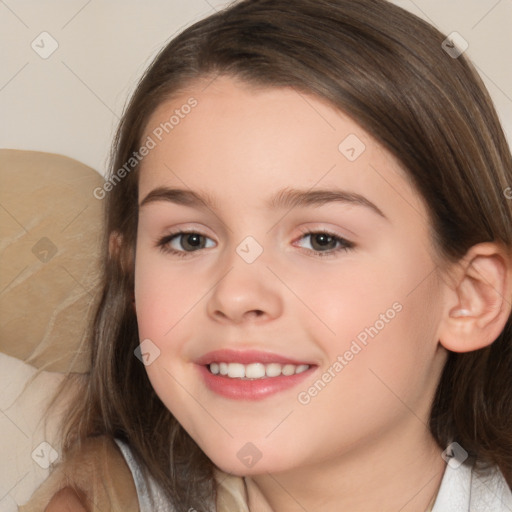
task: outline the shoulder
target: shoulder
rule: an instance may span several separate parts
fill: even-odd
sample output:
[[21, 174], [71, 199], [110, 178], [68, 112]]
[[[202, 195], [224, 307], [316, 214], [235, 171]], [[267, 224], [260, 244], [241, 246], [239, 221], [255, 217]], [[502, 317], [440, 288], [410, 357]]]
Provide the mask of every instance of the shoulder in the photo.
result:
[[86, 503], [86, 498], [84, 493], [71, 487], [65, 487], [57, 492], [50, 501], [44, 512], [87, 512]]
[[[87, 440], [69, 450], [64, 456], [62, 461], [56, 465], [50, 475], [36, 491], [27, 504], [19, 508], [20, 512], [43, 512], [45, 508], [51, 506], [47, 511], [54, 512], [70, 510], [78, 512], [89, 511], [94, 512], [98, 510], [103, 512], [112, 511], [135, 512], [139, 510], [137, 494], [131, 472], [119, 448], [114, 440], [107, 436], [99, 436]], [[65, 508], [68, 503], [72, 503], [74, 507]]]
[[471, 510], [491, 510], [494, 512], [504, 512], [512, 510], [512, 489], [508, 484], [503, 474], [496, 465], [483, 470], [474, 470], [471, 488], [472, 497], [471, 502]]
[[512, 510], [512, 492], [503, 475], [497, 467], [490, 467], [485, 470], [479, 470], [474, 462], [468, 463], [460, 463], [456, 462], [447, 464], [436, 501], [432, 512], [470, 511], [468, 510], [481, 511], [503, 512]]

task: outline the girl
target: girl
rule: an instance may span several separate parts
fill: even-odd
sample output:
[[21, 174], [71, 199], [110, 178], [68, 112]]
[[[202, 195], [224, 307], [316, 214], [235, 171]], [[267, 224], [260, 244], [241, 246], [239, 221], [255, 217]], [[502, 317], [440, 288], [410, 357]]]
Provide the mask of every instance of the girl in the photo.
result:
[[106, 194], [103, 295], [91, 331], [92, 367], [83, 386], [84, 400], [73, 403], [64, 427], [66, 455], [27, 510], [73, 510], [280, 511], [512, 511], [512, 201], [512, 159], [492, 103], [482, 83], [456, 43], [410, 13], [381, 0], [243, 0], [185, 30], [162, 50], [138, 85], [118, 130], [109, 180], [97, 197]]

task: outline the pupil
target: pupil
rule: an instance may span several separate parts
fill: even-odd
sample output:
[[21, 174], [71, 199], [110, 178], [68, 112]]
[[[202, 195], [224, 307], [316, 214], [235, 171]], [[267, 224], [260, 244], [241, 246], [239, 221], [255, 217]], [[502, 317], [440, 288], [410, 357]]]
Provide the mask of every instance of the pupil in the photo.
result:
[[319, 247], [324, 248], [330, 244], [334, 241], [334, 237], [330, 235], [324, 234], [316, 234], [313, 238], [313, 248], [315, 244], [315, 241]]
[[189, 234], [185, 239], [186, 245], [188, 245], [195, 248], [201, 245], [200, 240], [201, 235], [195, 234]]

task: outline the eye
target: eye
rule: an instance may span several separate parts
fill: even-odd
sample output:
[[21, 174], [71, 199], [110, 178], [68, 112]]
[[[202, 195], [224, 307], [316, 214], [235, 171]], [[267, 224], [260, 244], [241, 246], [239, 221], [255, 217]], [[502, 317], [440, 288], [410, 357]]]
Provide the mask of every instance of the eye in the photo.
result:
[[312, 248], [307, 251], [313, 251], [313, 254], [320, 257], [331, 256], [340, 251], [348, 251], [354, 248], [355, 244], [347, 240], [327, 231], [322, 231], [302, 230], [303, 235], [300, 240], [305, 239], [309, 239], [309, 243]]
[[188, 253], [197, 251], [199, 249], [207, 248], [207, 240], [212, 240], [207, 237], [197, 232], [185, 232], [181, 231], [165, 236], [157, 242], [157, 246], [165, 253], [172, 253], [180, 256], [184, 256]]
[[[168, 235], [158, 240], [156, 245], [162, 252], [183, 257], [190, 253], [195, 252], [200, 249], [208, 248], [214, 246], [214, 242], [206, 236], [196, 232], [190, 232], [180, 231], [175, 233]], [[321, 231], [301, 230], [303, 235], [299, 240], [309, 240], [309, 244], [311, 248], [303, 248], [309, 252], [318, 257], [334, 256], [338, 251], [347, 251], [353, 249], [356, 245], [347, 240], [325, 230]], [[208, 241], [213, 242], [213, 244], [208, 245]]]

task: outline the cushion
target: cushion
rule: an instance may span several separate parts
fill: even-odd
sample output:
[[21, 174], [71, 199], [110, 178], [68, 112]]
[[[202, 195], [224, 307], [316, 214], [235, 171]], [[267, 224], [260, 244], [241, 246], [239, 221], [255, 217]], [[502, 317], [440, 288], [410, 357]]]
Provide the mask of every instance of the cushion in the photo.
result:
[[68, 370], [77, 378], [88, 369], [89, 362], [86, 335], [99, 295], [99, 261], [103, 207], [103, 202], [93, 195], [94, 190], [105, 182], [99, 173], [75, 160], [60, 155], [38, 152], [2, 149], [0, 153], [0, 390], [0, 511], [15, 512], [47, 478], [61, 459], [61, 441], [58, 434], [62, 412], [69, 399], [73, 399], [76, 382], [75, 378], [66, 385], [66, 391], [46, 418], [45, 409]]
[[17, 359], [0, 353], [0, 430], [1, 434], [0, 439], [0, 510], [4, 512], [16, 511], [18, 505], [26, 502], [34, 491], [49, 476], [52, 465], [60, 462], [60, 441], [57, 434], [58, 423], [69, 396], [68, 392], [57, 405], [46, 423], [43, 419], [43, 413], [53, 394], [64, 377], [62, 373], [41, 371]]
[[85, 334], [95, 303], [98, 299], [99, 251], [101, 236], [103, 201], [95, 198], [92, 191], [105, 182], [99, 173], [75, 160], [59, 155], [30, 151], [0, 150], [0, 351], [46, 371], [63, 372], [70, 370], [77, 372], [86, 372], [88, 361]]

